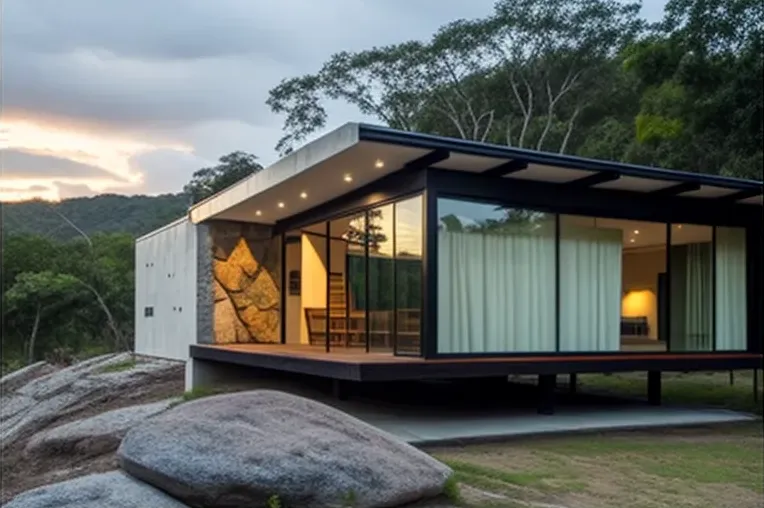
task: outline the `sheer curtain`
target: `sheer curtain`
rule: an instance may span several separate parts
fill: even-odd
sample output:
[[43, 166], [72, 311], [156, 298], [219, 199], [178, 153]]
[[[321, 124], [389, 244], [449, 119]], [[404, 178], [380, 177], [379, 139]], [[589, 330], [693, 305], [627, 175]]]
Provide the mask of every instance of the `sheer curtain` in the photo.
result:
[[444, 353], [526, 352], [555, 350], [555, 245], [554, 232], [552, 227], [551, 231], [535, 232], [504, 230], [497, 232], [457, 232], [441, 230], [438, 237], [438, 351]]
[[671, 279], [671, 351], [711, 351], [713, 346], [712, 325], [713, 302], [712, 297], [712, 263], [711, 242], [672, 246], [670, 275]]
[[620, 347], [620, 326], [622, 283], [622, 231], [618, 229], [607, 229], [566, 225], [562, 216], [560, 238], [560, 350], [588, 352], [597, 351], [618, 351]]
[[746, 271], [746, 247], [745, 228], [734, 228], [718, 227], [716, 235], [716, 283], [715, 287], [716, 299], [716, 350], [747, 350], [747, 318]]

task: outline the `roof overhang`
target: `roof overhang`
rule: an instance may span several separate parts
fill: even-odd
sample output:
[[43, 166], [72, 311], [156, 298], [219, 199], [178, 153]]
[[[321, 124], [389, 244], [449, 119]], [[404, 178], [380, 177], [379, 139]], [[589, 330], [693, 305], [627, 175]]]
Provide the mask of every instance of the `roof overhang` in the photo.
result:
[[546, 182], [568, 186], [615, 190], [667, 196], [678, 196], [720, 202], [762, 205], [763, 182], [698, 173], [692, 173], [568, 156], [409, 132], [355, 123], [348, 123], [297, 150], [270, 166], [192, 207], [189, 213], [193, 224], [213, 219], [233, 220], [271, 224], [320, 205], [397, 171], [430, 167], [484, 174], [491, 177]]

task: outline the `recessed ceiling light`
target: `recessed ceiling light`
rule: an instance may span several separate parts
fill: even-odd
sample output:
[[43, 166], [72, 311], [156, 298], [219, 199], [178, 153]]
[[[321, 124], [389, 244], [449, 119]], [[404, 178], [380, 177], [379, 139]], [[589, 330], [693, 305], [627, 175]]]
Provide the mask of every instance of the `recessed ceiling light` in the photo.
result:
[[682, 225], [680, 224], [676, 226], [678, 227], [676, 228], [681, 229], [682, 227]]
[[283, 202], [278, 202], [278, 205], [276, 205], [280, 208], [284, 208], [285, 207], [285, 203]]
[[639, 234], [640, 233], [639, 230], [634, 230], [634, 234]]
[[261, 210], [256, 210], [255, 215], [257, 216], [261, 216], [262, 214]]
[[344, 181], [347, 182], [352, 182], [352, 176], [350, 174], [346, 174], [344, 177]]
[[303, 199], [307, 198], [307, 194], [306, 192], [302, 192], [300, 195], [301, 198]]
[[377, 159], [375, 162], [375, 168], [383, 168], [384, 166], [384, 161]]
[[635, 243], [635, 239], [631, 238], [633, 239], [630, 239], [630, 243]]

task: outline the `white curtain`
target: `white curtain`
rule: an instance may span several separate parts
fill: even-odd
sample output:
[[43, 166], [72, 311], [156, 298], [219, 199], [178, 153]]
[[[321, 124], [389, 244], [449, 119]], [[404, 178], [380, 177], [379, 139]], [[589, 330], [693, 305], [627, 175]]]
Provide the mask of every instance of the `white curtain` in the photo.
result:
[[672, 351], [711, 351], [713, 346], [712, 325], [713, 302], [712, 297], [712, 254], [710, 241], [709, 242], [672, 246], [670, 275], [671, 277], [671, 329], [670, 346]]
[[597, 351], [618, 351], [620, 347], [620, 327], [622, 284], [622, 231], [614, 229], [588, 228], [563, 224], [561, 224], [560, 241], [560, 350], [588, 352]]
[[438, 351], [442, 353], [475, 353], [555, 351], [555, 243], [553, 230], [542, 232], [505, 231], [491, 233], [483, 232], [451, 232], [440, 230], [438, 238]]
[[718, 227], [716, 233], [716, 283], [715, 287], [716, 297], [716, 350], [747, 350], [747, 308], [746, 285], [746, 246], [745, 229]]

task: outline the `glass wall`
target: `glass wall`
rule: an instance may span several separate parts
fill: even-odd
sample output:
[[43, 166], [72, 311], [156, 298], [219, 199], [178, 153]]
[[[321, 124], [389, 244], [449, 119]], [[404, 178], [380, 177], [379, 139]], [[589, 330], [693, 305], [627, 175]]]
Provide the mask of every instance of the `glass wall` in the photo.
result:
[[666, 351], [666, 306], [668, 302], [666, 287], [666, 248], [667, 224], [567, 215], [560, 215], [560, 351]]
[[394, 297], [394, 236], [393, 232], [394, 218], [394, 207], [391, 203], [377, 208], [371, 209], [368, 214], [368, 264], [369, 276], [368, 299], [369, 339], [370, 349], [374, 351], [393, 351], [393, 334], [394, 328], [393, 321]]
[[423, 287], [423, 199], [421, 195], [395, 204], [395, 305], [396, 313], [395, 318], [396, 336], [395, 345], [396, 353], [420, 355], [421, 350], [421, 319], [423, 307], [422, 293]]
[[715, 320], [716, 350], [747, 350], [747, 297], [746, 282], [747, 278], [746, 265], [746, 230], [741, 228], [717, 227], [716, 232], [715, 273], [716, 316]]
[[437, 199], [438, 228], [437, 265], [438, 299], [438, 353], [483, 353], [555, 351], [557, 314], [555, 293], [556, 259], [555, 215], [530, 210], [499, 207], [490, 204], [450, 199]]
[[670, 275], [670, 350], [675, 351], [712, 351], [714, 346], [713, 331], [714, 298], [713, 279], [713, 227], [687, 224], [674, 224], [671, 230]]

